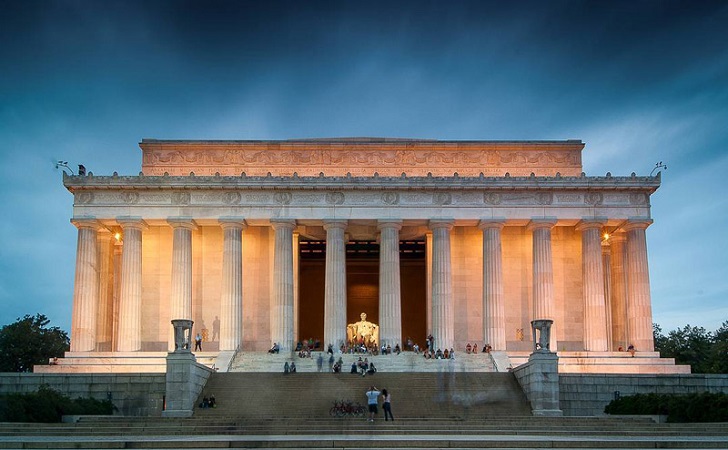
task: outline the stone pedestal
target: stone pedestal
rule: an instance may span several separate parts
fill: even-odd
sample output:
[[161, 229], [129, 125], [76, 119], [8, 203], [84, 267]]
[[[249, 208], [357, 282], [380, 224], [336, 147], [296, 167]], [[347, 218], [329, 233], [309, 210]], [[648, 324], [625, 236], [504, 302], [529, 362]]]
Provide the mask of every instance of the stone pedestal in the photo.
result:
[[558, 356], [552, 352], [535, 352], [529, 358], [527, 366], [529, 381], [528, 380], [529, 387], [527, 395], [531, 403], [533, 416], [562, 416], [562, 412], [559, 404], [559, 389]]
[[165, 409], [162, 413], [162, 417], [189, 417], [193, 415], [196, 400], [213, 370], [196, 362], [196, 357], [190, 352], [191, 332], [194, 321], [183, 319], [174, 319], [172, 323], [174, 331], [175, 351], [168, 353], [166, 360], [166, 380]]

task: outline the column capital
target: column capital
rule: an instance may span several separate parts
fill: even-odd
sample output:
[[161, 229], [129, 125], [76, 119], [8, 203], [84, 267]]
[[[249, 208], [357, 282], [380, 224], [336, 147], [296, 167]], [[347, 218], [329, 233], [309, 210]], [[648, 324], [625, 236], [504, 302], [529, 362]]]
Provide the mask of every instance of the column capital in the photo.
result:
[[381, 230], [385, 228], [394, 228], [398, 230], [401, 230], [403, 221], [401, 220], [395, 220], [381, 219], [383, 220], [378, 220], [378, 222], [377, 226], [378, 230]]
[[650, 226], [653, 222], [653, 220], [649, 218], [629, 218], [622, 226], [622, 230], [626, 231], [630, 231], [634, 229], [641, 229], [643, 230]]
[[601, 229], [606, 223], [608, 219], [601, 217], [594, 217], [592, 218], [585, 218], [578, 222], [575, 228], [577, 231], [581, 231], [591, 229]]
[[345, 230], [348, 225], [348, 220], [344, 219], [323, 219], [323, 228], [326, 230], [338, 228], [344, 230]]
[[173, 228], [181, 228], [186, 229], [192, 231], [196, 230], [198, 227], [196, 222], [192, 218], [186, 217], [171, 217], [167, 219], [167, 223]]
[[217, 220], [219, 224], [223, 229], [223, 230], [232, 228], [233, 229], [239, 229], [243, 230], [247, 228], [247, 223], [244, 218], [236, 217], [222, 217]]
[[144, 230], [148, 228], [147, 224], [142, 218], [138, 217], [133, 217], [126, 216], [122, 217], [117, 217], [116, 220], [119, 225], [124, 229], [133, 229]]
[[489, 229], [497, 229], [501, 230], [505, 226], [506, 220], [505, 218], [493, 218], [491, 219], [481, 219], [478, 224], [478, 228], [482, 230]]
[[546, 217], [542, 218], [532, 218], [530, 222], [527, 225], [527, 229], [530, 230], [541, 229], [545, 228], [552, 229], [556, 224], [558, 220], [554, 217]]
[[103, 227], [96, 218], [92, 217], [78, 217], [70, 219], [71, 223], [79, 229], [84, 228], [89, 228], [94, 230], [98, 230]]
[[274, 230], [279, 229], [290, 229], [292, 230], [296, 228], [297, 224], [296, 220], [290, 219], [271, 219], [270, 222]]
[[431, 219], [428, 224], [428, 228], [434, 230], [440, 228], [445, 228], [451, 230], [454, 226], [454, 219]]
[[97, 239], [98, 241], [107, 242], [111, 242], [112, 238], [114, 237], [114, 233], [110, 230], [105, 227], [100, 227], [98, 230]]

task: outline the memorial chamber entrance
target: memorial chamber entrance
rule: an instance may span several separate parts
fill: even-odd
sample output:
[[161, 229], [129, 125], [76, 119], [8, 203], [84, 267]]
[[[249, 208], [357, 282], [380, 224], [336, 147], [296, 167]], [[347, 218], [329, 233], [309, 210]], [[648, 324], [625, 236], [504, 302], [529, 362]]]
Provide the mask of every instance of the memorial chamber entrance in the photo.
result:
[[[379, 285], [380, 269], [379, 252], [380, 246], [378, 242], [369, 240], [349, 240], [346, 245], [346, 324], [352, 324], [360, 322], [362, 313], [366, 314], [366, 321], [380, 325]], [[322, 341], [322, 347], [329, 343], [324, 343], [325, 295], [325, 278], [326, 242], [318, 240], [299, 240], [299, 275], [297, 339], [302, 341], [310, 339]], [[424, 342], [427, 332], [427, 280], [425, 240], [407, 240], [399, 242], [400, 266], [402, 335], [399, 342], [403, 349], [409, 338], [421, 346]]]

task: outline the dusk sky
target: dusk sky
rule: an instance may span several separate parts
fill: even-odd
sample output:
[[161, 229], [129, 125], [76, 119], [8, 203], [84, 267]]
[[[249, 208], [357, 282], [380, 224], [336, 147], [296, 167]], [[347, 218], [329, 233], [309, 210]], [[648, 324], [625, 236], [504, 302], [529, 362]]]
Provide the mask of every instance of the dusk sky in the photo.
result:
[[584, 140], [583, 164], [586, 175], [648, 175], [659, 160], [667, 164], [660, 189], [652, 196], [653, 225], [647, 230], [654, 321], [666, 331], [689, 324], [715, 331], [728, 317], [728, 85], [728, 2], [708, 1], [439, 1], [226, 2], [142, 1], [0, 1], [0, 203], [3, 213], [0, 229], [0, 326], [26, 314], [44, 313], [54, 325], [70, 331], [77, 232], [71, 222], [73, 196], [63, 187], [61, 171], [53, 167], [57, 159], [84, 165], [96, 175], [137, 174], [141, 166], [140, 139], [274, 139], [363, 136], [468, 140]]

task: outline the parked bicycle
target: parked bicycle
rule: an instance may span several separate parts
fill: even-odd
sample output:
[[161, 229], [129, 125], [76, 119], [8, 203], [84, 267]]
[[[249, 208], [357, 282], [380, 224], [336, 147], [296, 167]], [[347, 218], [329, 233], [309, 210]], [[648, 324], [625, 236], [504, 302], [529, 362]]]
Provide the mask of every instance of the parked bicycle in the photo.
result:
[[342, 401], [334, 401], [329, 413], [333, 417], [346, 417], [344, 416], [363, 417], [366, 412], [366, 408], [358, 402], [354, 403], [351, 401]]

